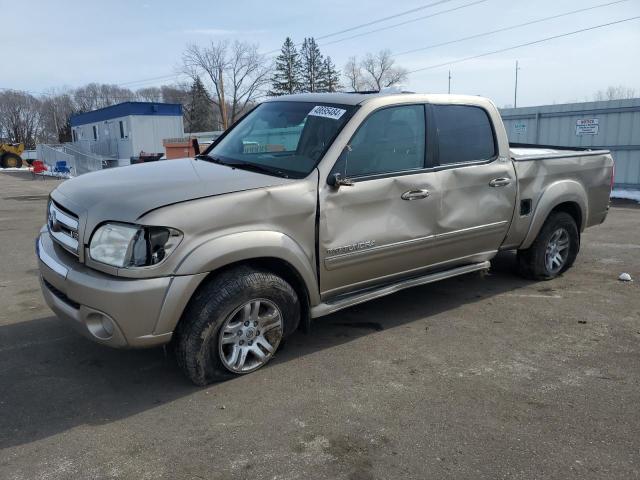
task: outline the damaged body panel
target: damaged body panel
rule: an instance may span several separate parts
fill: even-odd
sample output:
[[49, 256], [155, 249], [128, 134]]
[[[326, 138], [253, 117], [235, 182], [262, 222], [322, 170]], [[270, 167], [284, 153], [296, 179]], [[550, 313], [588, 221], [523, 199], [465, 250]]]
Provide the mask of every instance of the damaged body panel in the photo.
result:
[[[197, 158], [148, 163], [89, 174], [64, 182], [51, 193], [47, 222], [36, 243], [44, 296], [51, 308], [94, 341], [117, 347], [151, 346], [168, 342], [177, 335], [187, 351], [214, 331], [220, 363], [232, 373], [248, 373], [270, 359], [280, 340], [263, 336], [270, 330], [285, 335], [301, 322], [407, 288], [487, 268], [498, 250], [517, 249], [519, 262], [530, 278], [551, 279], [571, 266], [579, 250], [579, 232], [606, 219], [613, 176], [613, 160], [608, 152], [509, 144], [497, 107], [489, 100], [473, 96], [405, 94], [301, 94], [274, 98], [258, 105]], [[194, 317], [210, 311], [222, 315], [206, 332], [189, 333], [194, 326], [207, 323]], [[188, 374], [198, 383], [205, 368]]]

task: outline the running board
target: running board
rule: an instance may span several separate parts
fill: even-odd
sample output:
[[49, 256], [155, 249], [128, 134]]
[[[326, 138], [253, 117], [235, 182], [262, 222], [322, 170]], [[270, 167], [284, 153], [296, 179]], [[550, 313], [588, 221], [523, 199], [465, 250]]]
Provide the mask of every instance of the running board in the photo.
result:
[[316, 318], [324, 316], [346, 308], [394, 293], [408, 288], [431, 283], [461, 275], [490, 268], [490, 261], [484, 261], [484, 262], [467, 265], [419, 277], [416, 277], [372, 290], [370, 289], [364, 292], [357, 292], [349, 296], [325, 303], [321, 303], [311, 308], [311, 317]]

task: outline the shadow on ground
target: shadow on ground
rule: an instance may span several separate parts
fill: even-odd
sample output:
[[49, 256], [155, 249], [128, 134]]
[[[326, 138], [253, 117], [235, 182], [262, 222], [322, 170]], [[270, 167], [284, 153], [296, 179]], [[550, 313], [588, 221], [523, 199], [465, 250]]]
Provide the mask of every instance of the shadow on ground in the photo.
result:
[[[114, 350], [91, 342], [81, 337], [53, 316], [0, 327], [0, 449], [51, 436], [83, 424], [105, 424], [139, 413], [198, 391], [182, 376], [169, 349], [135, 350]], [[331, 315], [315, 322], [310, 335], [296, 333], [289, 340], [273, 362], [281, 364], [315, 352], [349, 342], [360, 337], [413, 322], [503, 293], [517, 290], [530, 284], [513, 273], [515, 261], [513, 253], [504, 253], [494, 260], [491, 275], [483, 278], [476, 273], [408, 290]]]

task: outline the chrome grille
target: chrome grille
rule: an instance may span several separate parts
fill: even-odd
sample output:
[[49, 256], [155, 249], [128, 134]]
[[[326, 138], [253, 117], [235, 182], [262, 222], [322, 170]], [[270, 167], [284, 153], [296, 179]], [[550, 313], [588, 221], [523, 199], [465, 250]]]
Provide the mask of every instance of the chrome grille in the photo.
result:
[[48, 209], [47, 223], [49, 232], [52, 238], [65, 249], [77, 256], [78, 254], [78, 217], [61, 209], [51, 200]]

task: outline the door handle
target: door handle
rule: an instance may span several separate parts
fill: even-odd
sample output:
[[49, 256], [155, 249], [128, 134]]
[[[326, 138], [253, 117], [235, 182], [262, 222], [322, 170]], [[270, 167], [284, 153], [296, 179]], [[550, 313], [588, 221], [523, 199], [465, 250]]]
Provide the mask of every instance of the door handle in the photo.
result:
[[430, 192], [426, 189], [421, 189], [417, 190], [411, 190], [406, 192], [401, 195], [401, 199], [409, 201], [426, 198], [430, 196]]
[[496, 178], [490, 181], [489, 184], [492, 187], [501, 187], [509, 185], [512, 181], [508, 178], [502, 177], [498, 178]]

